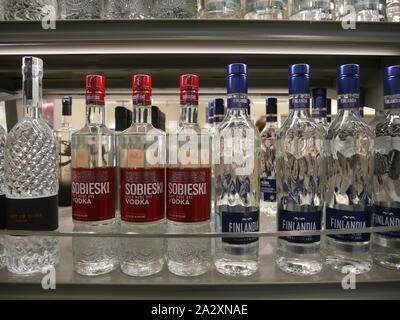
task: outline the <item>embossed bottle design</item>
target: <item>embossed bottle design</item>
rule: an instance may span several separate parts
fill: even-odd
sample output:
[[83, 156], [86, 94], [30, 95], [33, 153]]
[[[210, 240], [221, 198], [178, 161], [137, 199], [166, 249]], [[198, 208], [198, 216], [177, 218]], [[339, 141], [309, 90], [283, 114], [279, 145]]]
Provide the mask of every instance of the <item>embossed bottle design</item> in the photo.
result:
[[[81, 232], [105, 232], [112, 233], [116, 230], [115, 210], [116, 167], [115, 160], [115, 142], [114, 133], [105, 126], [105, 77], [89, 74], [86, 78], [86, 123], [84, 127], [72, 135], [72, 214], [74, 225], [74, 231]], [[74, 268], [77, 273], [84, 275], [97, 275], [110, 272], [118, 266], [118, 243], [116, 239], [103, 237], [83, 238], [74, 237], [72, 240], [73, 244], [73, 250]]]
[[[166, 174], [167, 200], [167, 210], [168, 232], [177, 233], [199, 233], [210, 232], [211, 196], [211, 171], [210, 136], [208, 130], [201, 130], [198, 123], [198, 101], [199, 79], [197, 75], [188, 74], [180, 76], [180, 92], [181, 112], [178, 127], [168, 135], [168, 165]], [[167, 256], [168, 269], [175, 274], [183, 276], [194, 276], [203, 274], [209, 270], [211, 257], [211, 239], [203, 238], [187, 238], [183, 239], [168, 239]]]
[[[22, 66], [23, 86], [23, 96], [24, 118], [13, 127], [8, 136], [5, 151], [5, 166], [7, 209], [6, 222], [6, 229], [51, 231], [58, 229], [58, 162], [57, 145], [53, 132], [46, 122], [41, 119], [43, 63], [41, 59], [33, 57], [24, 57]], [[44, 269], [55, 265], [58, 260], [58, 242], [56, 238], [50, 237], [27, 236], [23, 237], [6, 236], [6, 243], [7, 265], [10, 272], [20, 274], [30, 274], [40, 272]]]
[[[6, 209], [6, 189], [5, 185], [4, 164], [4, 158], [5, 146], [7, 137], [7, 133], [5, 129], [0, 124], [0, 229], [5, 229]], [[4, 236], [0, 236], [0, 268], [4, 267], [6, 263], [6, 257], [5, 253], [4, 240], [5, 242]]]
[[[119, 146], [120, 196], [121, 220], [121, 232], [149, 233], [165, 233], [165, 151], [166, 141], [164, 132], [153, 127], [151, 120], [152, 78], [147, 75], [138, 74], [132, 77], [133, 100], [133, 124], [118, 136]], [[120, 242], [121, 270], [128, 275], [137, 276], [147, 276], [160, 272], [164, 264], [165, 244], [164, 238], [134, 239], [122, 238]]]

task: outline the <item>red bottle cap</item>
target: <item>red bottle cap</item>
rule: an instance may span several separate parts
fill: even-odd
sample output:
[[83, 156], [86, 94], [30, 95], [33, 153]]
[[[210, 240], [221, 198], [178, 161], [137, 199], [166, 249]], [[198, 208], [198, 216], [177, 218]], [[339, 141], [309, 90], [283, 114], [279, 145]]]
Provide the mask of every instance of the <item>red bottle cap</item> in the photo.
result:
[[142, 104], [149, 105], [151, 104], [152, 88], [152, 80], [151, 76], [142, 74], [138, 74], [133, 76], [132, 77], [132, 88], [133, 94], [132, 96], [133, 104]]
[[86, 103], [89, 104], [95, 104], [104, 105], [105, 103], [105, 90], [106, 80], [104, 76], [96, 75], [87, 75], [86, 78]]
[[199, 81], [199, 76], [192, 74], [184, 74], [186, 75], [181, 75], [180, 80], [180, 96], [181, 104], [198, 104]]

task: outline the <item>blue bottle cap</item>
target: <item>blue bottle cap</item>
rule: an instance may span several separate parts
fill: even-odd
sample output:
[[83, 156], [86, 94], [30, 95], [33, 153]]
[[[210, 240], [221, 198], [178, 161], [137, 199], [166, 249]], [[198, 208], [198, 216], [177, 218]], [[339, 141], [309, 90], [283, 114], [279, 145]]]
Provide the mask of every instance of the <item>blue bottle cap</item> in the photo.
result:
[[224, 115], [224, 99], [218, 98], [214, 100], [214, 115]]
[[308, 64], [294, 64], [289, 67], [289, 94], [308, 94], [310, 91], [309, 87], [310, 83], [310, 68]]
[[248, 90], [247, 65], [242, 63], [233, 63], [235, 64], [230, 64], [227, 69], [227, 76], [228, 74], [227, 83], [227, 90], [228, 94], [237, 93], [242, 93], [247, 94]]
[[338, 95], [345, 94], [355, 94], [359, 93], [359, 64], [345, 64], [347, 65], [342, 65], [338, 67]]
[[266, 114], [269, 115], [276, 115], [277, 113], [277, 98], [268, 98], [266, 101]]
[[395, 95], [400, 94], [400, 65], [396, 65], [394, 66], [390, 66], [384, 69], [384, 94], [385, 96], [390, 95]]
[[214, 111], [214, 101], [210, 101], [212, 102], [209, 102], [208, 107], [208, 120], [207, 118], [208, 123], [213, 123]]
[[312, 105], [313, 109], [322, 108], [326, 108], [326, 88], [314, 88], [312, 91], [312, 99], [313, 103]]

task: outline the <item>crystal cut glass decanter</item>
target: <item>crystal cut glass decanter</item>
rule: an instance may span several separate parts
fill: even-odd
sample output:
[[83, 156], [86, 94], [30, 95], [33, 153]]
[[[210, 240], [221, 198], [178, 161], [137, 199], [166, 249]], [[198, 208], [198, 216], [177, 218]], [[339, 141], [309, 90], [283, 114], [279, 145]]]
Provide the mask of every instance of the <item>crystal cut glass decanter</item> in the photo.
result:
[[[6, 190], [5, 186], [4, 165], [4, 151], [6, 142], [7, 134], [6, 130], [0, 124], [0, 229], [5, 229], [6, 201]], [[4, 241], [4, 237], [0, 235], [0, 268], [4, 267], [6, 262], [5, 254]]]
[[106, 0], [104, 6], [102, 17], [105, 19], [141, 19], [148, 18], [150, 14], [149, 15], [150, 7], [150, 0]]
[[242, 0], [204, 0], [199, 2], [199, 18], [224, 19], [235, 19], [235, 18], [239, 19], [243, 17]]
[[164, 19], [169, 18], [173, 19], [186, 18], [192, 18], [196, 17], [197, 13], [197, 0], [151, 0], [151, 4], [150, 9], [152, 18], [159, 18]]
[[[3, 0], [4, 19], [13, 21], [16, 20], [35, 20], [39, 21], [48, 16], [50, 12], [46, 6], [51, 6], [51, 12], [54, 12], [57, 17], [58, 5], [56, 0]], [[0, 14], [1, 19], [1, 13]], [[0, 11], [1, 12], [1, 7]]]
[[94, 0], [59, 0], [59, 7], [61, 19], [99, 19], [104, 5], [104, 1]]

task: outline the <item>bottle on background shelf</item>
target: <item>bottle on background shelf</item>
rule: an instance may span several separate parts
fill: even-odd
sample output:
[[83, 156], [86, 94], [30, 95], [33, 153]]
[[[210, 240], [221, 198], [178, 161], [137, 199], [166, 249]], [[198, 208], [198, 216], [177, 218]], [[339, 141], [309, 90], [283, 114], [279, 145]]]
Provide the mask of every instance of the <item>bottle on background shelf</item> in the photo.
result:
[[[346, 229], [356, 229], [367, 228], [371, 226], [371, 211], [373, 202], [372, 191], [373, 159], [374, 134], [371, 128], [361, 119], [359, 111], [360, 96], [359, 92], [359, 66], [355, 64], [341, 65], [338, 69], [338, 115], [332, 123], [327, 134], [328, 170], [327, 177], [325, 226], [327, 230]], [[333, 270], [344, 273], [351, 272], [357, 274], [368, 272], [372, 265], [372, 259], [369, 252], [370, 242], [370, 233], [344, 234], [327, 235], [325, 243], [325, 263]]]
[[[166, 172], [167, 194], [167, 214], [168, 232], [175, 233], [201, 233], [210, 232], [211, 200], [212, 193], [211, 188], [211, 155], [210, 151], [211, 145], [209, 130], [201, 130], [198, 121], [199, 76], [191, 74], [187, 74], [180, 77], [180, 117], [177, 128], [168, 135], [168, 166]], [[209, 270], [211, 262], [211, 238], [194, 238], [176, 239], [172, 238], [167, 240], [167, 262], [169, 271], [179, 276], [195, 276], [203, 274]]]
[[[118, 136], [119, 142], [120, 200], [121, 216], [121, 231], [125, 233], [131, 232], [144, 234], [153, 233], [164, 233], [166, 228], [165, 223], [165, 157], [166, 137], [164, 132], [153, 127], [151, 123], [152, 79], [149, 75], [137, 74], [132, 77], [133, 124]], [[160, 272], [164, 266], [165, 238], [140, 238], [136, 239], [122, 238], [120, 242], [120, 262], [122, 272], [132, 276], [148, 276]]]
[[199, 0], [198, 4], [199, 14], [199, 18], [212, 19], [240, 19], [243, 17], [243, 13], [242, 0]]
[[[116, 178], [115, 141], [114, 132], [107, 128], [105, 124], [105, 77], [96, 75], [87, 75], [86, 80], [86, 123], [84, 127], [72, 135], [72, 216], [74, 224], [74, 232], [106, 232], [111, 233], [116, 230], [115, 208]], [[75, 271], [82, 275], [94, 276], [110, 272], [118, 266], [118, 243], [115, 238], [101, 237], [72, 237], [74, 267]]]
[[[0, 229], [5, 229], [6, 207], [6, 188], [5, 184], [4, 163], [4, 158], [5, 146], [7, 137], [7, 133], [1, 124], [0, 127]], [[6, 265], [6, 258], [4, 244], [4, 236], [0, 236], [0, 269]]]
[[58, 143], [59, 161], [59, 206], [67, 207], [71, 206], [71, 137], [73, 132], [75, 132], [71, 122], [72, 120], [72, 99], [69, 95], [62, 98], [62, 123], [60, 128], [54, 132]]
[[100, 19], [104, 6], [104, 1], [92, 0], [59, 0], [58, 2], [59, 4], [60, 16], [62, 20], [69, 19]]
[[[289, 67], [289, 116], [282, 126], [278, 133], [276, 162], [277, 180], [277, 201], [278, 205], [277, 222], [278, 231], [320, 230], [324, 203], [324, 195], [326, 164], [324, 149], [325, 130], [314, 121], [310, 114], [310, 75], [309, 64], [297, 64]], [[278, 238], [276, 262], [279, 268], [286, 272], [298, 275], [311, 275], [320, 272], [322, 268], [322, 260], [320, 252], [320, 236], [288, 236]]]
[[330, 124], [331, 124], [332, 120], [332, 101], [331, 99], [327, 99], [326, 103], [327, 111], [327, 116], [326, 118], [328, 128]]
[[125, 130], [130, 127], [131, 123], [129, 123], [128, 118], [129, 110], [123, 106], [119, 106], [115, 108], [115, 130], [117, 133]]
[[321, 20], [335, 20], [335, 0], [310, 0], [312, 1], [306, 0], [292, 0], [291, 3], [292, 3], [290, 20], [316, 21]]
[[266, 20], [283, 20], [287, 19], [288, 15], [288, 11], [287, 0], [246, 0], [245, 13], [245, 19]]
[[102, 19], [145, 19], [150, 17], [150, 0], [105, 0], [102, 15]]
[[[224, 119], [219, 125], [214, 137], [213, 149], [215, 174], [216, 196], [215, 224], [217, 232], [258, 232], [260, 224], [260, 169], [261, 143], [260, 134], [248, 116], [249, 99], [247, 98], [248, 86], [247, 65], [240, 63], [235, 63], [228, 66], [227, 75], [228, 110]], [[221, 238], [215, 239], [215, 252], [214, 263], [217, 270], [223, 274], [233, 276], [250, 276], [258, 270], [259, 258], [259, 239], [255, 237], [245, 238]]]
[[[389, 67], [385, 69], [384, 92], [384, 106], [387, 113], [386, 118], [382, 120], [376, 125], [375, 152], [374, 195], [374, 200], [373, 227], [400, 226], [400, 108], [400, 65]], [[400, 270], [400, 231], [395, 232], [385, 232], [372, 234], [372, 244], [371, 249], [374, 261], [381, 266], [392, 269]]]
[[277, 208], [276, 195], [276, 168], [275, 164], [276, 148], [276, 140], [278, 129], [277, 104], [277, 98], [268, 98], [266, 101], [266, 124], [261, 134], [262, 149], [260, 187], [261, 189], [260, 199], [261, 197], [260, 207], [261, 213], [265, 213], [268, 215], [276, 215]]
[[218, 126], [223, 120], [225, 116], [225, 112], [224, 99], [218, 98], [214, 100], [214, 112], [213, 123], [214, 131], [216, 131], [216, 129]]
[[[386, 17], [386, 0], [336, 0], [336, 20], [350, 20], [354, 19], [357, 21], [374, 22], [385, 21]], [[350, 16], [354, 12], [355, 17]]]
[[386, 0], [386, 11], [387, 21], [392, 22], [400, 22], [400, 0]]
[[317, 123], [323, 126], [326, 130], [328, 129], [327, 114], [327, 100], [326, 95], [327, 93], [326, 88], [314, 88], [312, 91], [312, 117], [315, 121]]
[[24, 20], [41, 21], [48, 18], [49, 14], [53, 13], [55, 15], [54, 19], [58, 17], [58, 7], [57, 0], [34, 0], [30, 1], [20, 0], [2, 0], [0, 3], [0, 21], [2, 17], [1, 12], [3, 9], [3, 16], [4, 20], [16, 21], [20, 20]]
[[178, 19], [183, 18], [188, 19], [197, 17], [197, 0], [150, 0], [150, 14], [152, 18], [167, 19]]
[[211, 134], [212, 134], [212, 130], [214, 121], [214, 101], [210, 101], [212, 102], [209, 102], [207, 111], [206, 128], [209, 129]]
[[[41, 119], [42, 95], [43, 61], [35, 57], [23, 57], [22, 66], [23, 88], [23, 100], [24, 116], [11, 130], [8, 135], [5, 150], [6, 205], [6, 228], [12, 230], [52, 231], [58, 229], [58, 162], [57, 143], [52, 130], [45, 121]], [[10, 273], [27, 275], [41, 272], [47, 268], [54, 267], [58, 261], [58, 241], [56, 237], [40, 236], [12, 236], [6, 235], [5, 244], [8, 269]]]

